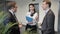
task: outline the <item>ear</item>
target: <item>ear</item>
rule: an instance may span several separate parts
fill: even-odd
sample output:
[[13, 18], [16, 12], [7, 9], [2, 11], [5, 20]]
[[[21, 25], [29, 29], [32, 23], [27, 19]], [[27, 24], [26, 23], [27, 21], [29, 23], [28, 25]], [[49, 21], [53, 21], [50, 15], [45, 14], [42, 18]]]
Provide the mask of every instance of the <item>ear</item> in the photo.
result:
[[46, 3], [47, 7], [49, 7], [48, 3], [47, 5]]

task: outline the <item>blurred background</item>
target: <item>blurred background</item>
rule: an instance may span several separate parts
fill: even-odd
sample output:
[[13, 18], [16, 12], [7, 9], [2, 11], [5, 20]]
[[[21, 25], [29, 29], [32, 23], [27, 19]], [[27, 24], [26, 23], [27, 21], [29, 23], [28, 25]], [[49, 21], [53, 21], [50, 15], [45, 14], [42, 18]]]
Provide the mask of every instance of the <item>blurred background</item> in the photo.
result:
[[[26, 24], [25, 16], [29, 9], [29, 5], [30, 3], [34, 3], [36, 7], [36, 9], [39, 14], [39, 22], [41, 19], [42, 16], [43, 18], [43, 13], [44, 13], [41, 7], [42, 1], [44, 0], [0, 0], [0, 11], [3, 11], [1, 10], [6, 11], [7, 8], [5, 7], [7, 7], [5, 3], [7, 2], [5, 1], [15, 1], [17, 4], [18, 9], [17, 10], [16, 16], [19, 22], [20, 23], [24, 24], [25, 26]], [[52, 4], [51, 8], [53, 11], [55, 15], [55, 25], [54, 26], [55, 32], [59, 33], [60, 31], [60, 0], [51, 0]], [[24, 28], [24, 27], [23, 26], [23, 28]]]

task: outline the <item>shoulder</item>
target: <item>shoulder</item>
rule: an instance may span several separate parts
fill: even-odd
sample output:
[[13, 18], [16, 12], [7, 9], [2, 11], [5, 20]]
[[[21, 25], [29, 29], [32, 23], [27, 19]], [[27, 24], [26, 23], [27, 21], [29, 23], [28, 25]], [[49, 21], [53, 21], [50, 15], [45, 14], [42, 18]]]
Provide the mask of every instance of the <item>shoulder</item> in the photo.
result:
[[38, 16], [38, 15], [37, 11], [34, 15], [34, 17]]
[[37, 11], [34, 15], [38, 15]]
[[48, 13], [49, 17], [51, 14], [51, 16], [55, 16], [53, 11], [50, 9]]
[[52, 10], [50, 9], [48, 12], [48, 14], [54, 14]]
[[26, 16], [30, 16], [30, 14], [32, 13], [28, 12], [27, 11]]
[[27, 12], [27, 14], [32, 14], [29, 12]]

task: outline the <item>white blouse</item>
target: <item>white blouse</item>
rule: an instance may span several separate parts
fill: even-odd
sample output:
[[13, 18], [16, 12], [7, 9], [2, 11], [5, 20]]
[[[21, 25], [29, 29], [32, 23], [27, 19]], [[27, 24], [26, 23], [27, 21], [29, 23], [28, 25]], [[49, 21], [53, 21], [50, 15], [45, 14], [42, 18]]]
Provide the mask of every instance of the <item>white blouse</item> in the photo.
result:
[[33, 18], [32, 24], [29, 24], [29, 23], [26, 19], [27, 23], [27, 24], [32, 25], [36, 25], [37, 21], [35, 17], [39, 15], [36, 13], [32, 16], [29, 15], [31, 15], [31, 12], [27, 12], [26, 16], [29, 16], [31, 18]]

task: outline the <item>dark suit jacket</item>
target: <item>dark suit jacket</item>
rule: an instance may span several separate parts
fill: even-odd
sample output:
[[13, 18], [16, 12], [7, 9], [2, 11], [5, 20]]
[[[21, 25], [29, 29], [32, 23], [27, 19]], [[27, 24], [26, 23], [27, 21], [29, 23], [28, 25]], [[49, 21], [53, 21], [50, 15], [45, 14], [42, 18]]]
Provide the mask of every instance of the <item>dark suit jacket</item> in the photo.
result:
[[51, 9], [49, 9], [49, 10], [45, 16], [43, 20], [43, 22], [41, 26], [42, 26], [41, 30], [43, 31], [43, 34], [54, 34], [54, 24], [55, 16]]
[[8, 14], [4, 21], [4, 23], [5, 25], [10, 22], [15, 23], [17, 22], [16, 16], [14, 14], [13, 16], [11, 12], [7, 12]]
[[11, 14], [9, 11], [10, 15], [9, 17], [10, 19], [9, 18], [10, 22], [16, 23], [17, 21], [18, 23], [16, 16]]
[[[5, 20], [4, 23], [6, 25], [10, 22], [14, 24], [14, 23], [18, 23], [17, 22], [16, 16], [11, 13], [12, 12], [8, 12], [7, 11], [8, 15]], [[10, 32], [9, 34], [20, 34], [20, 31], [18, 30], [20, 30], [18, 26], [18, 24], [17, 24], [13, 26], [7, 31], [11, 31]]]

